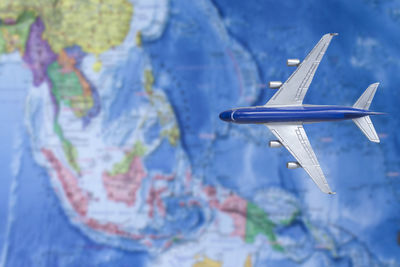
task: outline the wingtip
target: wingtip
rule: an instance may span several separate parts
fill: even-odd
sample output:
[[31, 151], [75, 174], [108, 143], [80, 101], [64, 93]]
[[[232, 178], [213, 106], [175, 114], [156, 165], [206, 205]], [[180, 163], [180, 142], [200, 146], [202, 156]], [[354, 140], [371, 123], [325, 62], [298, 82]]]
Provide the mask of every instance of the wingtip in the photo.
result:
[[333, 195], [337, 194], [335, 193], [337, 192], [331, 192], [333, 191], [329, 192], [328, 193], [328, 194]]
[[340, 34], [337, 33], [330, 33], [331, 36], [336, 36]]
[[379, 136], [375, 136], [371, 138], [369, 136], [368, 138], [371, 142], [376, 143], [380, 143], [380, 139]]

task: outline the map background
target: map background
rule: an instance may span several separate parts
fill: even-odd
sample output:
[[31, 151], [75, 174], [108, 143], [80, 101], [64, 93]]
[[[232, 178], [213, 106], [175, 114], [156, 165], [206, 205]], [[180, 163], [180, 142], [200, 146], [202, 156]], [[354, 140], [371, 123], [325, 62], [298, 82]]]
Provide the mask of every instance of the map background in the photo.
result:
[[[310, 218], [322, 228], [329, 222], [338, 223], [352, 233], [355, 241], [368, 252], [358, 257], [359, 262], [349, 257], [338, 263], [360, 265], [367, 258], [379, 266], [383, 262], [397, 266], [399, 247], [396, 241], [399, 229], [398, 136], [396, 132], [399, 120], [397, 109], [398, 94], [395, 89], [399, 67], [397, 53], [398, 41], [396, 9], [400, 3], [393, 1], [379, 3], [364, 1], [322, 3], [311, 1], [301, 5], [294, 2], [257, 4], [251, 3], [215, 1], [218, 13], [229, 33], [251, 56], [257, 64], [258, 85], [269, 79], [285, 79], [292, 71], [284, 67], [286, 58], [295, 56], [302, 59], [324, 32], [339, 31], [339, 37], [333, 41], [306, 98], [307, 103], [351, 105], [370, 83], [380, 81], [381, 85], [372, 105], [374, 110], [387, 112], [390, 116], [373, 119], [376, 129], [385, 137], [379, 146], [369, 143], [350, 122], [307, 126], [309, 137], [332, 186], [338, 193], [336, 201], [321, 195], [300, 171], [288, 172], [282, 163], [291, 158], [287, 153], [268, 150], [266, 144], [271, 135], [264, 128], [233, 126], [227, 134], [226, 126], [216, 117], [219, 111], [246, 102], [236, 98], [237, 81], [210, 76], [219, 66], [185, 73], [178, 68], [186, 65], [179, 61], [207, 62], [208, 50], [202, 36], [180, 40], [174, 40], [173, 22], [188, 20], [177, 17], [178, 10], [190, 10], [190, 4], [172, 1], [170, 23], [161, 39], [144, 44], [152, 59], [155, 77], [162, 73], [162, 68], [169, 69], [177, 76], [178, 82], [164, 89], [175, 111], [182, 130], [182, 142], [189, 156], [193, 171], [205, 184], [220, 185], [247, 199], [255, 200], [255, 188], [282, 188], [299, 198], [303, 216]], [[15, 267], [22, 263], [17, 255], [29, 255], [31, 261], [43, 266], [90, 265], [121, 265], [138, 266], [154, 263], [154, 256], [147, 252], [127, 251], [89, 238], [69, 222], [50, 184], [47, 172], [35, 163], [31, 155], [31, 144], [24, 123], [25, 97], [33, 80], [29, 71], [23, 67], [18, 54], [2, 55], [1, 82], [1, 120], [8, 130], [1, 132], [4, 152], [0, 153], [3, 172], [1, 202], [1, 225], [2, 263]], [[254, 159], [255, 173], [242, 182], [238, 176], [229, 180], [229, 175], [242, 171], [238, 163], [233, 169], [232, 162], [240, 162], [247, 149], [255, 149], [249, 161]], [[255, 94], [258, 99], [251, 104], [263, 104], [273, 93], [260, 87]], [[195, 138], [202, 134], [208, 134], [210, 129], [217, 133], [216, 140], [209, 142]], [[187, 93], [185, 106], [177, 85], [186, 88], [198, 88]], [[186, 118], [183, 114], [200, 110], [205, 117]], [[208, 32], [195, 29], [195, 33], [207, 36]], [[213, 80], [209, 89], [199, 86]], [[164, 254], [176, 255], [174, 250], [167, 250]], [[293, 265], [293, 261], [281, 259], [287, 265]], [[167, 46], [180, 47], [171, 52]], [[343, 250], [351, 251], [348, 244], [343, 246]], [[209, 154], [200, 153], [212, 147]], [[11, 189], [13, 179], [19, 180]], [[227, 61], [227, 68], [232, 67], [232, 62]], [[198, 17], [199, 21], [204, 22], [206, 17]], [[353, 217], [363, 218], [354, 222]], [[291, 14], [290, 20], [283, 14]], [[257, 265], [264, 266], [261, 259]], [[268, 169], [263, 168], [268, 161]], [[185, 55], [184, 47], [189, 50]], [[270, 179], [258, 179], [265, 176]]]

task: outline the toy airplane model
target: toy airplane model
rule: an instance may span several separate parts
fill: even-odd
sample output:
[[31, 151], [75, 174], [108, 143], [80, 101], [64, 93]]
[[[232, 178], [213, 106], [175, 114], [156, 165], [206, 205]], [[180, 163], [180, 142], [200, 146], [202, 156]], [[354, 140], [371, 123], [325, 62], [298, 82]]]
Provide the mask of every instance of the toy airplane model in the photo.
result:
[[275, 81], [269, 83], [269, 87], [275, 89], [279, 89], [267, 103], [263, 106], [248, 107], [232, 109], [220, 113], [219, 117], [224, 121], [243, 124], [263, 124], [269, 128], [278, 140], [270, 141], [269, 147], [279, 147], [283, 145], [293, 156], [298, 162], [287, 162], [287, 168], [292, 169], [302, 167], [308, 174], [320, 189], [324, 193], [335, 194], [331, 190], [328, 184], [313, 150], [303, 127], [303, 123], [312, 123], [316, 122], [344, 120], [352, 119], [355, 123], [370, 141], [378, 143], [380, 142], [379, 138], [370, 119], [369, 115], [376, 115], [384, 113], [372, 112], [368, 110], [379, 83], [371, 84], [352, 107], [329, 106], [315, 105], [303, 105], [302, 102], [310, 85], [321, 60], [322, 59], [331, 40], [337, 33], [330, 33], [323, 36], [317, 44], [302, 62], [297, 59], [291, 59], [287, 60], [287, 66], [296, 66], [297, 68], [285, 83]]

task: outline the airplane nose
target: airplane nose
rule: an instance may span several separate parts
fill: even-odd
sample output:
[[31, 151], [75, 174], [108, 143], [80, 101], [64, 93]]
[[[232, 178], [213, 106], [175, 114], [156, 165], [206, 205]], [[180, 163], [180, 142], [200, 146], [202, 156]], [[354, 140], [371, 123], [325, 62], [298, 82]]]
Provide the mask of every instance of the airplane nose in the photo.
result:
[[220, 119], [224, 121], [228, 121], [227, 122], [231, 121], [231, 112], [233, 111], [228, 110], [230, 111], [225, 111], [220, 113], [219, 116]]

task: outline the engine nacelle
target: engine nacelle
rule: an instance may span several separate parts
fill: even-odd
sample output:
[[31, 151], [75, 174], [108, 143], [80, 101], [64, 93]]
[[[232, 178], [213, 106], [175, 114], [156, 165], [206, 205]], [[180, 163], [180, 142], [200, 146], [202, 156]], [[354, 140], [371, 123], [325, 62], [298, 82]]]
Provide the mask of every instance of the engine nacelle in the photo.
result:
[[287, 165], [286, 165], [288, 169], [292, 169], [301, 168], [301, 165], [297, 162], [287, 162]]
[[300, 60], [298, 59], [288, 59], [287, 62], [287, 66], [292, 67], [296, 67], [300, 65]]
[[272, 140], [270, 141], [269, 142], [269, 147], [272, 148], [278, 148], [282, 146], [282, 143], [280, 141], [276, 140]]
[[280, 81], [270, 81], [269, 84], [269, 88], [274, 89], [278, 89], [282, 86], [282, 82]]

